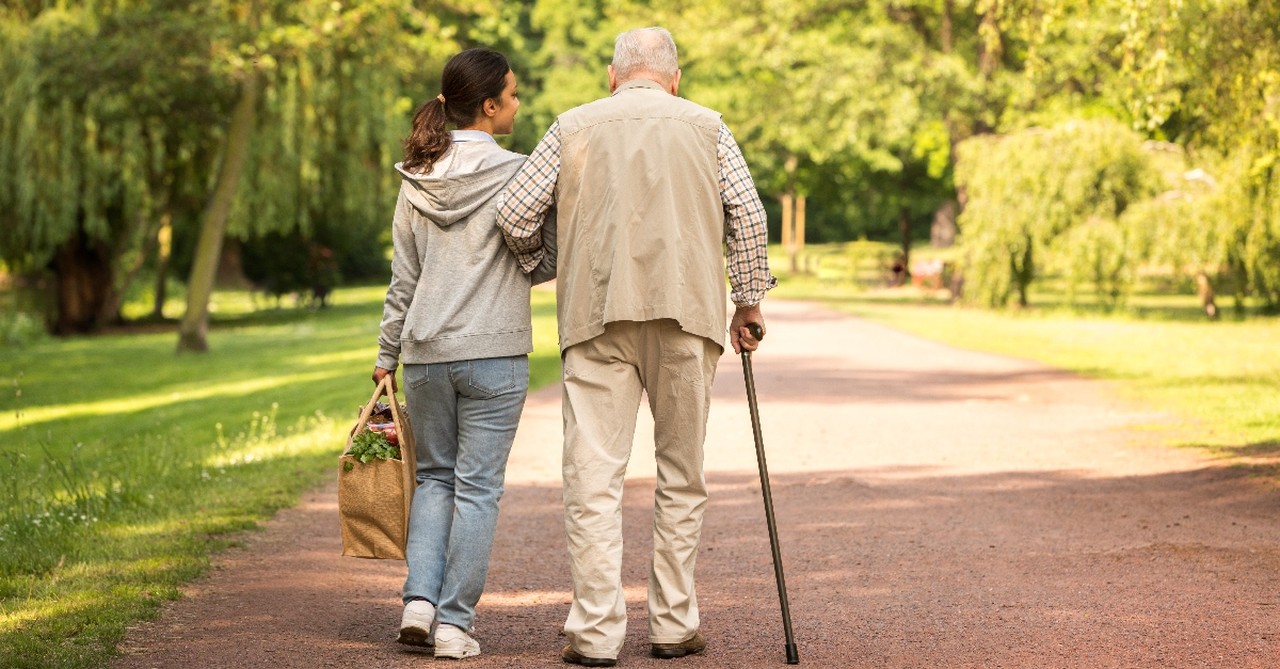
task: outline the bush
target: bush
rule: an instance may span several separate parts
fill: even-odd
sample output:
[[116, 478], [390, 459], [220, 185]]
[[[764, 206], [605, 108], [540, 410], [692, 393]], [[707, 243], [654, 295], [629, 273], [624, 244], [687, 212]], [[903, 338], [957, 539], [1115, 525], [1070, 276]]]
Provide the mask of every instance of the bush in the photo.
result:
[[[1031, 129], [1010, 135], [975, 137], [958, 146], [957, 181], [969, 198], [960, 220], [967, 297], [995, 306], [1004, 306], [1016, 295], [1019, 306], [1028, 306], [1028, 287], [1050, 265], [1069, 267], [1074, 280], [1089, 278], [1105, 293], [1122, 293], [1131, 260], [1124, 237], [1114, 222], [1131, 204], [1153, 196], [1159, 189], [1159, 176], [1136, 134], [1113, 120], [1071, 121], [1049, 130]], [[1079, 226], [1092, 226], [1074, 234], [1067, 234]]]

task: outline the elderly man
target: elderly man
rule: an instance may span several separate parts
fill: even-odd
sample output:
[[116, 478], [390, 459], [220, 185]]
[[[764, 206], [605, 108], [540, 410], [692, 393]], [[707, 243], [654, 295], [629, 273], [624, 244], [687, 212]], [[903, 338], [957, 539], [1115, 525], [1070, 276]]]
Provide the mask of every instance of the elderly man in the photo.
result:
[[564, 507], [574, 596], [564, 629], [570, 643], [561, 651], [564, 661], [587, 666], [613, 666], [624, 641], [626, 615], [621, 576], [622, 547], [621, 498], [641, 394], [646, 392], [654, 419], [657, 473], [653, 555], [648, 602], [651, 654], [670, 659], [704, 651], [693, 577], [707, 492], [703, 472], [703, 446], [715, 367], [723, 351], [726, 319], [725, 250], [734, 311], [728, 336], [735, 351], [757, 349], [747, 325], [764, 326], [759, 303], [774, 284], [766, 257], [766, 216], [740, 149], [718, 113], [677, 97], [680, 80], [675, 42], [664, 28], [643, 28], [619, 35], [608, 74], [612, 96], [566, 111], [554, 123], [499, 200], [499, 224], [527, 272], [537, 266], [542, 252], [539, 230], [548, 211], [556, 206], [559, 239], [557, 296], [564, 391]]

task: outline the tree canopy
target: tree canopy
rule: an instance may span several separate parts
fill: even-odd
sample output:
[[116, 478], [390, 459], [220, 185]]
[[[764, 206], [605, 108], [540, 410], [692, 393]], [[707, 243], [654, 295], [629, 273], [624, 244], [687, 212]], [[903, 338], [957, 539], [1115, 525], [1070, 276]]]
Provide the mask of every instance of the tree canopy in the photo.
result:
[[[681, 49], [682, 95], [718, 110], [736, 135], [771, 211], [808, 204], [806, 237], [817, 242], [868, 237], [901, 241], [905, 253], [938, 208], [963, 209], [958, 222], [972, 297], [991, 304], [1021, 293], [1038, 272], [1053, 271], [1118, 303], [1137, 264], [1159, 262], [1280, 310], [1280, 4], [1251, 0], [1030, 0], [907, 0], [889, 3], [764, 0], [750, 10], [719, 0], [691, 4], [677, 0], [413, 2], [409, 0], [219, 0], [204, 3], [140, 0], [77, 3], [25, 0], [0, 7], [0, 198], [0, 259], [9, 272], [50, 277], [56, 298], [50, 325], [58, 332], [87, 331], [118, 318], [122, 297], [141, 276], [187, 280], [197, 300], [227, 238], [257, 281], [300, 290], [317, 278], [273, 260], [278, 245], [298, 246], [300, 255], [331, 253], [326, 276], [373, 277], [383, 272], [387, 222], [397, 181], [392, 169], [414, 108], [436, 90], [443, 61], [463, 47], [486, 44], [510, 55], [525, 102], [509, 147], [529, 152], [558, 112], [607, 93], [605, 69], [618, 31], [644, 25], [668, 26]], [[1126, 207], [1116, 208], [1109, 185], [1080, 190], [1072, 203], [1056, 199], [1076, 186], [1051, 180], [1112, 174], [1116, 159], [1136, 175], [1161, 173], [1156, 186], [1126, 182]], [[992, 257], [993, 230], [1027, 230], [1034, 217], [1037, 233]], [[1214, 187], [1192, 193], [1183, 174], [1198, 169]], [[1038, 146], [1047, 137], [1074, 144], [1059, 151]], [[1124, 158], [1109, 152], [1155, 142]], [[1035, 184], [1033, 199], [1010, 186]], [[1085, 162], [1068, 169], [1056, 163], [1068, 157]], [[1032, 154], [1005, 155], [1024, 145]], [[1028, 262], [1008, 262], [1025, 250]]]

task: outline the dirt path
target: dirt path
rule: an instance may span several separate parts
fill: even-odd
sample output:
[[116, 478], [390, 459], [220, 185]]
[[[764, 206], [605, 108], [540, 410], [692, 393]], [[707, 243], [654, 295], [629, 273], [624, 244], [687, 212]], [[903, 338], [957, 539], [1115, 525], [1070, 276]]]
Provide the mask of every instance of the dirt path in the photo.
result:
[[[1152, 446], [1166, 417], [1119, 404], [1103, 385], [1022, 361], [953, 349], [815, 307], [774, 301], [765, 306], [771, 332], [754, 364], [801, 665], [891, 668], [1268, 668], [1280, 667], [1280, 490], [1190, 451]], [[161, 619], [132, 630], [116, 669], [255, 667], [418, 667], [436, 660], [394, 643], [404, 563], [341, 558], [333, 488], [313, 492], [217, 561], [216, 572], [189, 587], [188, 597], [167, 607]], [[625, 493], [626, 579], [631, 624], [620, 667], [784, 667], [782, 634], [739, 360], [730, 353], [720, 363], [706, 459], [712, 491], [697, 579], [708, 653], [674, 662], [649, 659], [643, 606], [652, 502], [653, 452], [641, 427]], [[556, 667], [569, 597], [559, 500], [559, 389], [531, 395], [511, 462], [491, 574], [476, 626], [484, 655], [464, 662], [467, 667]]]

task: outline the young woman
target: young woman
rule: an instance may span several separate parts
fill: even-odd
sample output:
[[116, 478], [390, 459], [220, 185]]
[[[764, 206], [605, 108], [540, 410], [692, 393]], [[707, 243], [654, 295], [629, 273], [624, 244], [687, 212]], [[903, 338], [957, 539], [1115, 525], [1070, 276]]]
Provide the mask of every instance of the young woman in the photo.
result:
[[393, 222], [392, 278], [385, 298], [374, 383], [403, 364], [402, 381], [416, 445], [418, 487], [413, 500], [407, 550], [408, 575], [403, 590], [404, 608], [398, 642], [433, 647], [435, 657], [461, 658], [479, 655], [480, 647], [470, 634], [487, 573], [507, 461], [529, 385], [528, 355], [532, 350], [530, 285], [554, 277], [553, 256], [530, 275], [523, 274], [495, 222], [495, 198], [526, 158], [497, 146], [494, 135], [511, 133], [519, 103], [514, 75], [504, 55], [488, 49], [470, 49], [454, 56], [443, 69], [441, 93], [420, 106], [405, 144], [405, 160], [396, 166], [403, 178]]

